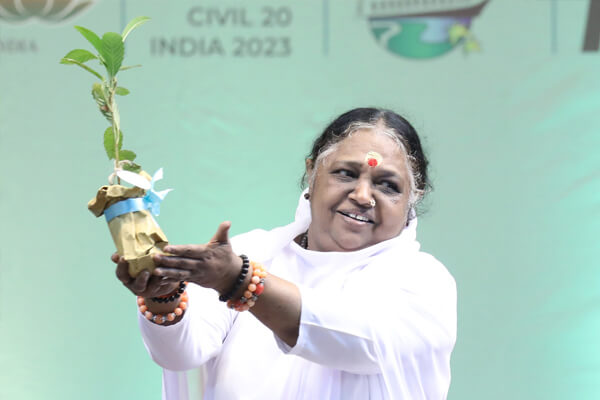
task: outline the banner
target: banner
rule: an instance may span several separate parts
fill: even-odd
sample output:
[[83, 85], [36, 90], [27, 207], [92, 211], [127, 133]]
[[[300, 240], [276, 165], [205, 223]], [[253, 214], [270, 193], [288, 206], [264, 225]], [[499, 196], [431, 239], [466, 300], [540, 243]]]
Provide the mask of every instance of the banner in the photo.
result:
[[106, 125], [91, 94], [94, 77], [77, 67], [58, 63], [71, 48], [93, 49], [73, 26], [83, 26], [97, 33], [120, 32], [131, 18], [144, 14], [152, 19], [127, 37], [124, 65], [143, 65], [119, 73], [119, 84], [131, 93], [118, 99], [124, 140], [147, 172], [163, 167], [173, 192], [162, 206], [158, 223], [173, 244], [207, 242], [222, 220], [231, 220], [233, 234], [285, 225], [293, 219], [306, 157], [314, 139], [334, 117], [356, 106], [375, 106], [393, 109], [415, 124], [429, 158], [434, 190], [428, 195], [418, 226], [422, 248], [443, 262], [458, 282], [458, 340], [452, 359], [452, 383], [448, 399], [594, 400], [600, 397], [600, 346], [599, 213], [600, 77], [600, 1], [517, 0], [256, 0], [252, 1], [214, 0], [0, 0], [0, 241], [0, 399], [115, 399], [160, 398], [161, 370], [148, 358], [137, 330], [135, 297], [116, 280], [110, 256], [115, 250], [104, 222], [92, 218], [85, 206], [113, 170], [102, 146]]

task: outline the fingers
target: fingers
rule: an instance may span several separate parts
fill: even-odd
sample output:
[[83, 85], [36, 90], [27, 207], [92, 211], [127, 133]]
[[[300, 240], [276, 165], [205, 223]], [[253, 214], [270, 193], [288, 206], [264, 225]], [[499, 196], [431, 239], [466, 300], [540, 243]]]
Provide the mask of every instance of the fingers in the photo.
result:
[[164, 268], [160, 267], [155, 269], [153, 273], [160, 276], [164, 278], [168, 278], [178, 282], [181, 281], [188, 280], [192, 275], [191, 271], [187, 270], [176, 269], [168, 268]]
[[128, 262], [123, 259], [119, 256], [115, 262], [117, 262], [116, 275], [119, 280], [124, 284], [127, 285], [131, 282], [131, 278], [128, 271]]
[[119, 280], [128, 288], [137, 295], [141, 294], [146, 290], [148, 282], [150, 275], [149, 271], [143, 270], [134, 280], [129, 274], [129, 265], [127, 261], [125, 261], [123, 257], [119, 257], [116, 270], [116, 275]]
[[155, 263], [160, 266], [179, 269], [189, 270], [193, 270], [198, 269], [198, 267], [200, 260], [192, 258], [189, 258], [173, 256], [155, 255], [153, 259]]
[[206, 245], [169, 245], [164, 248], [165, 252], [173, 255], [178, 256], [190, 258], [201, 258], [203, 254], [206, 250]]
[[229, 221], [223, 221], [219, 226], [217, 230], [217, 231], [213, 237], [210, 242], [215, 243], [223, 244], [228, 243], [229, 239], [228, 238], [228, 232], [231, 226], [231, 222]]
[[177, 279], [172, 279], [168, 277], [162, 276], [151, 276], [148, 282], [147, 287], [147, 291], [143, 297], [151, 297], [162, 296], [174, 292], [179, 286], [181, 280]]
[[164, 248], [164, 251], [172, 255], [188, 258], [202, 259], [206, 252], [212, 249], [210, 245], [219, 244], [225, 244], [229, 243], [228, 233], [231, 226], [231, 221], [224, 221], [219, 226], [216, 232], [207, 245], [169, 245]]
[[112, 254], [111, 259], [115, 264], [119, 262], [120, 257], [118, 253], [117, 254], [116, 252]]
[[150, 277], [150, 272], [147, 270], [142, 270], [131, 285], [131, 289], [135, 292], [137, 293], [141, 293], [145, 291]]
[[136, 295], [146, 297], [160, 296], [172, 292], [174, 287], [178, 286], [180, 281], [185, 280], [191, 275], [191, 272], [184, 270], [173, 270], [167, 269], [167, 272], [153, 274], [146, 270], [141, 271], [136, 278], [132, 278], [129, 274], [129, 263], [122, 257], [114, 253], [111, 257], [112, 261], [117, 263], [116, 271], [116, 276], [123, 284], [127, 288]]

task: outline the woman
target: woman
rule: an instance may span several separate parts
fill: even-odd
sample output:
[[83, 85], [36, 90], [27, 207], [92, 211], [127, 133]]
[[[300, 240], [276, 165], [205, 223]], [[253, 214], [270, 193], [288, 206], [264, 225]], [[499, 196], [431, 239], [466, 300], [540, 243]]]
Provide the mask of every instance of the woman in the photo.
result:
[[[300, 199], [294, 223], [269, 231], [255, 230], [228, 240], [229, 221], [221, 224], [213, 238], [206, 245], [168, 246], [155, 260], [157, 267], [152, 276], [146, 271], [133, 280], [127, 274], [127, 263], [113, 255], [119, 279], [138, 296], [141, 332], [151, 357], [164, 368], [163, 394], [166, 399], [187, 398], [179, 371], [202, 367], [206, 399], [445, 399], [450, 381], [449, 361], [456, 334], [456, 296], [454, 280], [439, 261], [418, 249], [415, 207], [427, 189], [427, 162], [414, 128], [403, 118], [390, 111], [363, 107], [346, 112], [329, 125], [315, 143], [305, 166], [308, 188]], [[188, 281], [187, 293], [180, 296], [179, 281]]]

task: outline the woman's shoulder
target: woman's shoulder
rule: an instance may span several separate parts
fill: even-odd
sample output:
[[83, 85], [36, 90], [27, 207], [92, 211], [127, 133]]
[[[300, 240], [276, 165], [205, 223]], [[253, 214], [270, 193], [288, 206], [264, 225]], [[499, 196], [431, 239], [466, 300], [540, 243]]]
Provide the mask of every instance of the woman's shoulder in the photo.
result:
[[416, 269], [425, 275], [429, 275], [431, 277], [436, 277], [444, 280], [455, 285], [455, 282], [453, 277], [449, 271], [443, 263], [431, 254], [422, 251], [418, 251], [415, 256], [415, 263]]
[[245, 254], [256, 261], [264, 262], [271, 258], [280, 250], [288, 244], [299, 234], [293, 223], [288, 225], [269, 230], [259, 229], [255, 229], [245, 233], [237, 235], [231, 238], [232, 247], [234, 252], [238, 254]]
[[434, 292], [442, 290], [443, 292], [452, 293], [456, 291], [456, 284], [453, 277], [444, 264], [431, 254], [418, 250], [414, 251], [393, 251], [388, 253], [366, 268], [366, 272], [370, 279], [376, 278], [386, 283], [383, 285], [390, 285], [397, 288], [404, 289], [414, 292]]
[[231, 238], [231, 244], [234, 252], [239, 253], [247, 253], [251, 251], [255, 251], [257, 247], [261, 247], [260, 244], [265, 242], [265, 240], [268, 240], [269, 235], [269, 231], [261, 229], [256, 229], [237, 235]]

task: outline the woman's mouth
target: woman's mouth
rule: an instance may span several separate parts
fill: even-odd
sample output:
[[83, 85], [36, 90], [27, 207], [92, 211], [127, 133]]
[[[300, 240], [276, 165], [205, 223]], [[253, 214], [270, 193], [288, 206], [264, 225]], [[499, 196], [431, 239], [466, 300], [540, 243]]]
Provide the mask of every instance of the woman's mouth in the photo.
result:
[[353, 212], [338, 211], [340, 214], [353, 220], [358, 221], [364, 223], [369, 223], [373, 224], [374, 222], [366, 216], [362, 214], [352, 213]]

